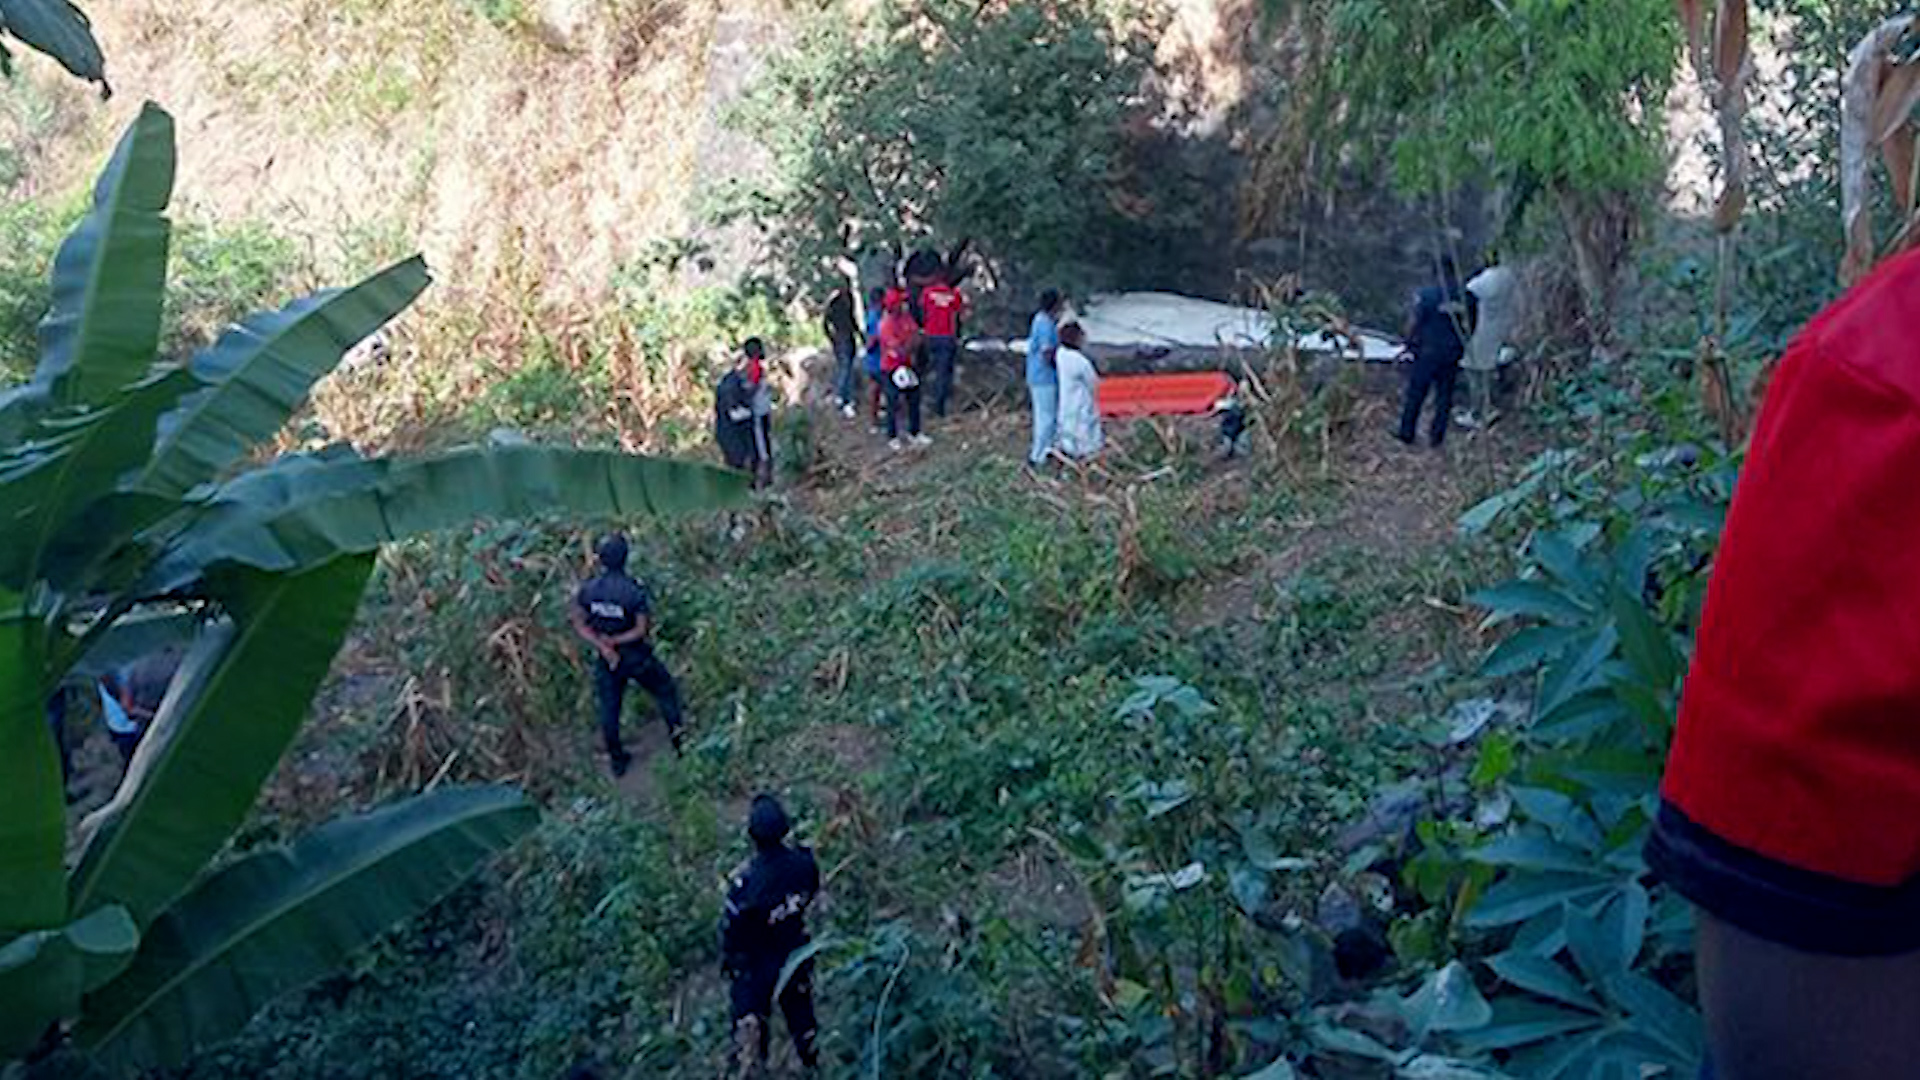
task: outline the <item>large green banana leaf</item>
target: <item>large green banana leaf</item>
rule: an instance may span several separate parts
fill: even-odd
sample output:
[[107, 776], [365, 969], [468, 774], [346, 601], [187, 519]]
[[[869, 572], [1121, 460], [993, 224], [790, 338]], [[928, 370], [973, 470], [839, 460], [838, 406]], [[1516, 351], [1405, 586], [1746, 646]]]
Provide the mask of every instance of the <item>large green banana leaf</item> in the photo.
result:
[[99, 405], [145, 374], [158, 351], [171, 224], [163, 214], [171, 195], [175, 171], [174, 123], [169, 115], [149, 102], [129, 127], [96, 184], [93, 207], [59, 249], [54, 265], [51, 308], [41, 328], [42, 359], [33, 381], [61, 405]]
[[279, 431], [307, 396], [315, 382], [332, 370], [348, 350], [380, 328], [412, 303], [431, 281], [424, 261], [417, 256], [389, 268], [349, 289], [324, 291], [302, 299], [277, 312], [257, 315], [225, 332], [214, 346], [194, 358], [189, 369], [206, 386], [184, 398], [178, 410], [163, 418], [152, 459], [132, 487], [174, 497], [215, 478], [256, 444]]
[[306, 461], [244, 477], [217, 493], [212, 504], [163, 557], [151, 586], [157, 592], [188, 584], [207, 568], [233, 563], [272, 571], [313, 565], [345, 553], [372, 551], [384, 543], [464, 524], [478, 518], [535, 517], [558, 513], [617, 516], [672, 513], [721, 508], [740, 503], [748, 493], [743, 475], [708, 466], [606, 452], [523, 446], [474, 448], [422, 459]]
[[150, 927], [133, 965], [119, 978], [85, 1000], [86, 1018], [74, 1033], [79, 1046], [120, 1071], [180, 1065], [192, 1051], [232, 1036], [262, 1005], [328, 972], [375, 937], [432, 905], [469, 876], [485, 858], [514, 842], [535, 824], [538, 812], [517, 792], [504, 788], [457, 789], [421, 796], [370, 814], [330, 823], [287, 848], [245, 856], [198, 885]]
[[185, 648], [193, 643], [202, 617], [195, 611], [178, 606], [153, 606], [119, 617], [87, 641], [85, 650], [61, 676], [70, 687], [88, 685], [112, 671], [165, 648]]
[[102, 985], [124, 970], [133, 958], [141, 937], [124, 908], [106, 907], [67, 927], [24, 934], [0, 946], [0, 1060], [21, 1057], [38, 1043], [50, 1025], [77, 1015], [83, 994]]
[[103, 56], [85, 15], [68, 0], [0, 0], [0, 21], [7, 33], [58, 62], [70, 73], [87, 81], [105, 84]]
[[186, 372], [176, 369], [158, 372], [134, 386], [111, 404], [39, 426], [48, 438], [13, 450], [0, 461], [0, 530], [8, 539], [0, 548], [0, 584], [22, 592], [39, 577], [48, 549], [61, 541], [69, 550], [62, 556], [66, 565], [84, 565], [172, 507], [152, 496], [122, 500], [117, 513], [90, 517], [87, 530], [72, 527], [90, 505], [113, 496], [121, 478], [147, 460], [160, 416], [173, 408], [195, 382]]
[[0, 940], [13, 933], [52, 928], [65, 923], [66, 911], [63, 862], [65, 817], [62, 780], [57, 749], [48, 726], [45, 710], [47, 687], [42, 681], [46, 636], [43, 624], [22, 609], [20, 598], [0, 588], [0, 791], [4, 791], [4, 812], [0, 812]]
[[82, 915], [103, 904], [121, 904], [145, 927], [184, 890], [239, 826], [306, 716], [308, 705], [349, 629], [374, 560], [371, 555], [342, 558], [298, 574], [270, 574], [241, 570], [208, 582], [212, 592], [231, 615], [231, 621], [206, 628], [184, 662], [113, 801], [87, 821], [90, 835], [72, 883], [72, 910]]

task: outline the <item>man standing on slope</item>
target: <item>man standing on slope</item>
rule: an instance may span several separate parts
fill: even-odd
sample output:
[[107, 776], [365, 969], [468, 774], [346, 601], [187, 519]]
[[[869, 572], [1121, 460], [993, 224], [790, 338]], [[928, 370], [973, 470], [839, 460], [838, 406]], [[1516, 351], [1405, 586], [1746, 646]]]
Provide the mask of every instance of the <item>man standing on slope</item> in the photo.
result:
[[749, 1077], [765, 1064], [769, 1051], [771, 1015], [776, 995], [800, 1061], [808, 1071], [817, 1068], [816, 1025], [812, 995], [812, 960], [799, 963], [781, 988], [779, 978], [790, 957], [808, 943], [804, 918], [821, 885], [817, 863], [810, 849], [784, 844], [790, 825], [783, 807], [771, 795], [757, 795], [749, 812], [748, 832], [756, 853], [730, 877], [721, 929], [723, 972], [730, 980], [737, 1077]]
[[958, 337], [960, 320], [968, 308], [964, 295], [950, 283], [948, 275], [944, 272], [922, 291], [920, 300], [925, 338], [925, 349], [930, 367], [928, 374], [934, 416], [943, 418], [947, 416], [949, 401], [955, 379], [955, 368], [959, 347]]
[[571, 609], [571, 623], [576, 633], [597, 651], [592, 665], [600, 726], [613, 775], [624, 776], [633, 761], [622, 742], [621, 723], [626, 684], [635, 683], [652, 696], [667, 726], [676, 754], [681, 750], [682, 711], [677, 687], [670, 673], [654, 654], [649, 642], [652, 627], [650, 594], [645, 586], [626, 573], [629, 550], [627, 538], [617, 532], [601, 540], [596, 553], [602, 572], [580, 586]]
[[1411, 445], [1416, 441], [1419, 418], [1430, 390], [1436, 402], [1430, 428], [1430, 446], [1441, 448], [1447, 432], [1460, 365], [1475, 322], [1477, 300], [1461, 284], [1457, 268], [1451, 256], [1440, 257], [1440, 282], [1421, 289], [1416, 295], [1405, 338], [1413, 357], [1400, 423], [1395, 435], [1403, 443]]

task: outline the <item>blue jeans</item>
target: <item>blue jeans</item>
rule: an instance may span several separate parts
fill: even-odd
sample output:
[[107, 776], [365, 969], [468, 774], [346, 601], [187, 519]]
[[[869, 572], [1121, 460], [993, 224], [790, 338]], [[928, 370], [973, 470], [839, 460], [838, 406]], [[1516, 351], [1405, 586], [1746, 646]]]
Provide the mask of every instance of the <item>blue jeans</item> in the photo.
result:
[[1057, 384], [1028, 384], [1032, 409], [1033, 432], [1029, 458], [1030, 464], [1037, 466], [1043, 463], [1057, 442], [1059, 388]]
[[833, 346], [836, 363], [836, 394], [841, 406], [852, 406], [855, 401], [855, 377], [856, 373], [855, 358], [856, 354], [852, 342], [842, 343], [836, 342]]

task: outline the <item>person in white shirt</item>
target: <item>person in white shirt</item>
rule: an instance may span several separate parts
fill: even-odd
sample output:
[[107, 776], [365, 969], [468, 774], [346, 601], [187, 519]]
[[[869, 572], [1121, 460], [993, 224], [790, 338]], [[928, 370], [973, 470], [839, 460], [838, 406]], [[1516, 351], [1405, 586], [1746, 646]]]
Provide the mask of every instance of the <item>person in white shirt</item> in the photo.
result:
[[1056, 355], [1056, 368], [1059, 384], [1058, 448], [1067, 456], [1078, 459], [1090, 458], [1101, 450], [1104, 443], [1098, 404], [1099, 374], [1084, 351], [1085, 337], [1083, 328], [1077, 323], [1069, 323], [1060, 329], [1060, 347]]
[[1493, 408], [1494, 389], [1502, 354], [1513, 328], [1518, 281], [1513, 269], [1500, 263], [1497, 251], [1489, 251], [1485, 268], [1467, 283], [1467, 289], [1477, 301], [1477, 318], [1464, 361], [1470, 384], [1472, 426], [1485, 426], [1495, 419]]

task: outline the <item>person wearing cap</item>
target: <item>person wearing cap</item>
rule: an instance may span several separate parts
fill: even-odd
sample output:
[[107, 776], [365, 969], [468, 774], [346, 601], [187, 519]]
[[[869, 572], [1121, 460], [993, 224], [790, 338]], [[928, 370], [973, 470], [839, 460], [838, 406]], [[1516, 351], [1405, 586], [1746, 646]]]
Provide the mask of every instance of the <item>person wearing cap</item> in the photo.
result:
[[902, 413], [905, 419], [904, 432], [915, 446], [926, 446], [932, 441], [921, 432], [921, 382], [915, 367], [914, 357], [920, 341], [920, 330], [908, 309], [907, 292], [895, 288], [885, 294], [885, 310], [879, 330], [883, 371], [888, 391], [887, 433], [890, 449], [901, 450]]
[[1059, 407], [1059, 380], [1055, 364], [1060, 342], [1057, 322], [1063, 302], [1058, 290], [1047, 289], [1040, 295], [1037, 309], [1031, 320], [1025, 360], [1025, 372], [1032, 414], [1032, 437], [1028, 459], [1030, 468], [1039, 468], [1046, 460], [1056, 444]]
[[1085, 335], [1080, 323], [1070, 322], [1059, 329], [1061, 344], [1056, 355], [1056, 371], [1059, 382], [1058, 446], [1061, 452], [1071, 458], [1084, 460], [1097, 455], [1104, 445], [1098, 402], [1100, 376], [1084, 351]]
[[920, 306], [926, 338], [925, 351], [929, 363], [928, 379], [931, 386], [931, 405], [935, 417], [946, 417], [955, 378], [955, 367], [959, 350], [958, 336], [960, 320], [967, 310], [966, 298], [950, 281], [945, 268], [920, 293]]
[[1764, 399], [1713, 567], [1646, 858], [1650, 867], [1696, 907], [1697, 983], [1713, 1069], [1719, 1080], [1892, 1080], [1920, 1075], [1920, 562], [1913, 557], [1920, 530], [1920, 350], [1910, 330], [1920, 306], [1920, 252], [1891, 260], [1811, 321], [1788, 346]]
[[119, 751], [124, 764], [130, 762], [141, 740], [149, 729], [183, 660], [183, 652], [174, 646], [154, 651], [134, 662], [112, 670], [102, 677], [98, 687], [103, 717], [111, 740]]
[[574, 631], [596, 651], [592, 665], [599, 723], [613, 775], [624, 776], [633, 761], [622, 741], [621, 724], [626, 684], [633, 683], [648, 693], [655, 701], [677, 754], [682, 744], [682, 711], [677, 684], [649, 645], [652, 627], [650, 594], [646, 586], [626, 573], [629, 551], [627, 538], [617, 533], [605, 537], [598, 545], [597, 556], [601, 572], [580, 586], [569, 614]]
[[809, 943], [804, 919], [820, 888], [819, 869], [810, 849], [784, 843], [791, 826], [783, 806], [770, 795], [760, 794], [752, 801], [747, 829], [755, 854], [729, 877], [721, 929], [722, 971], [730, 981], [737, 1075], [748, 1076], [767, 1063], [771, 1017], [776, 994], [799, 1060], [808, 1071], [818, 1067], [817, 1032], [812, 994], [812, 959], [799, 963], [782, 988], [778, 980], [790, 957]]

